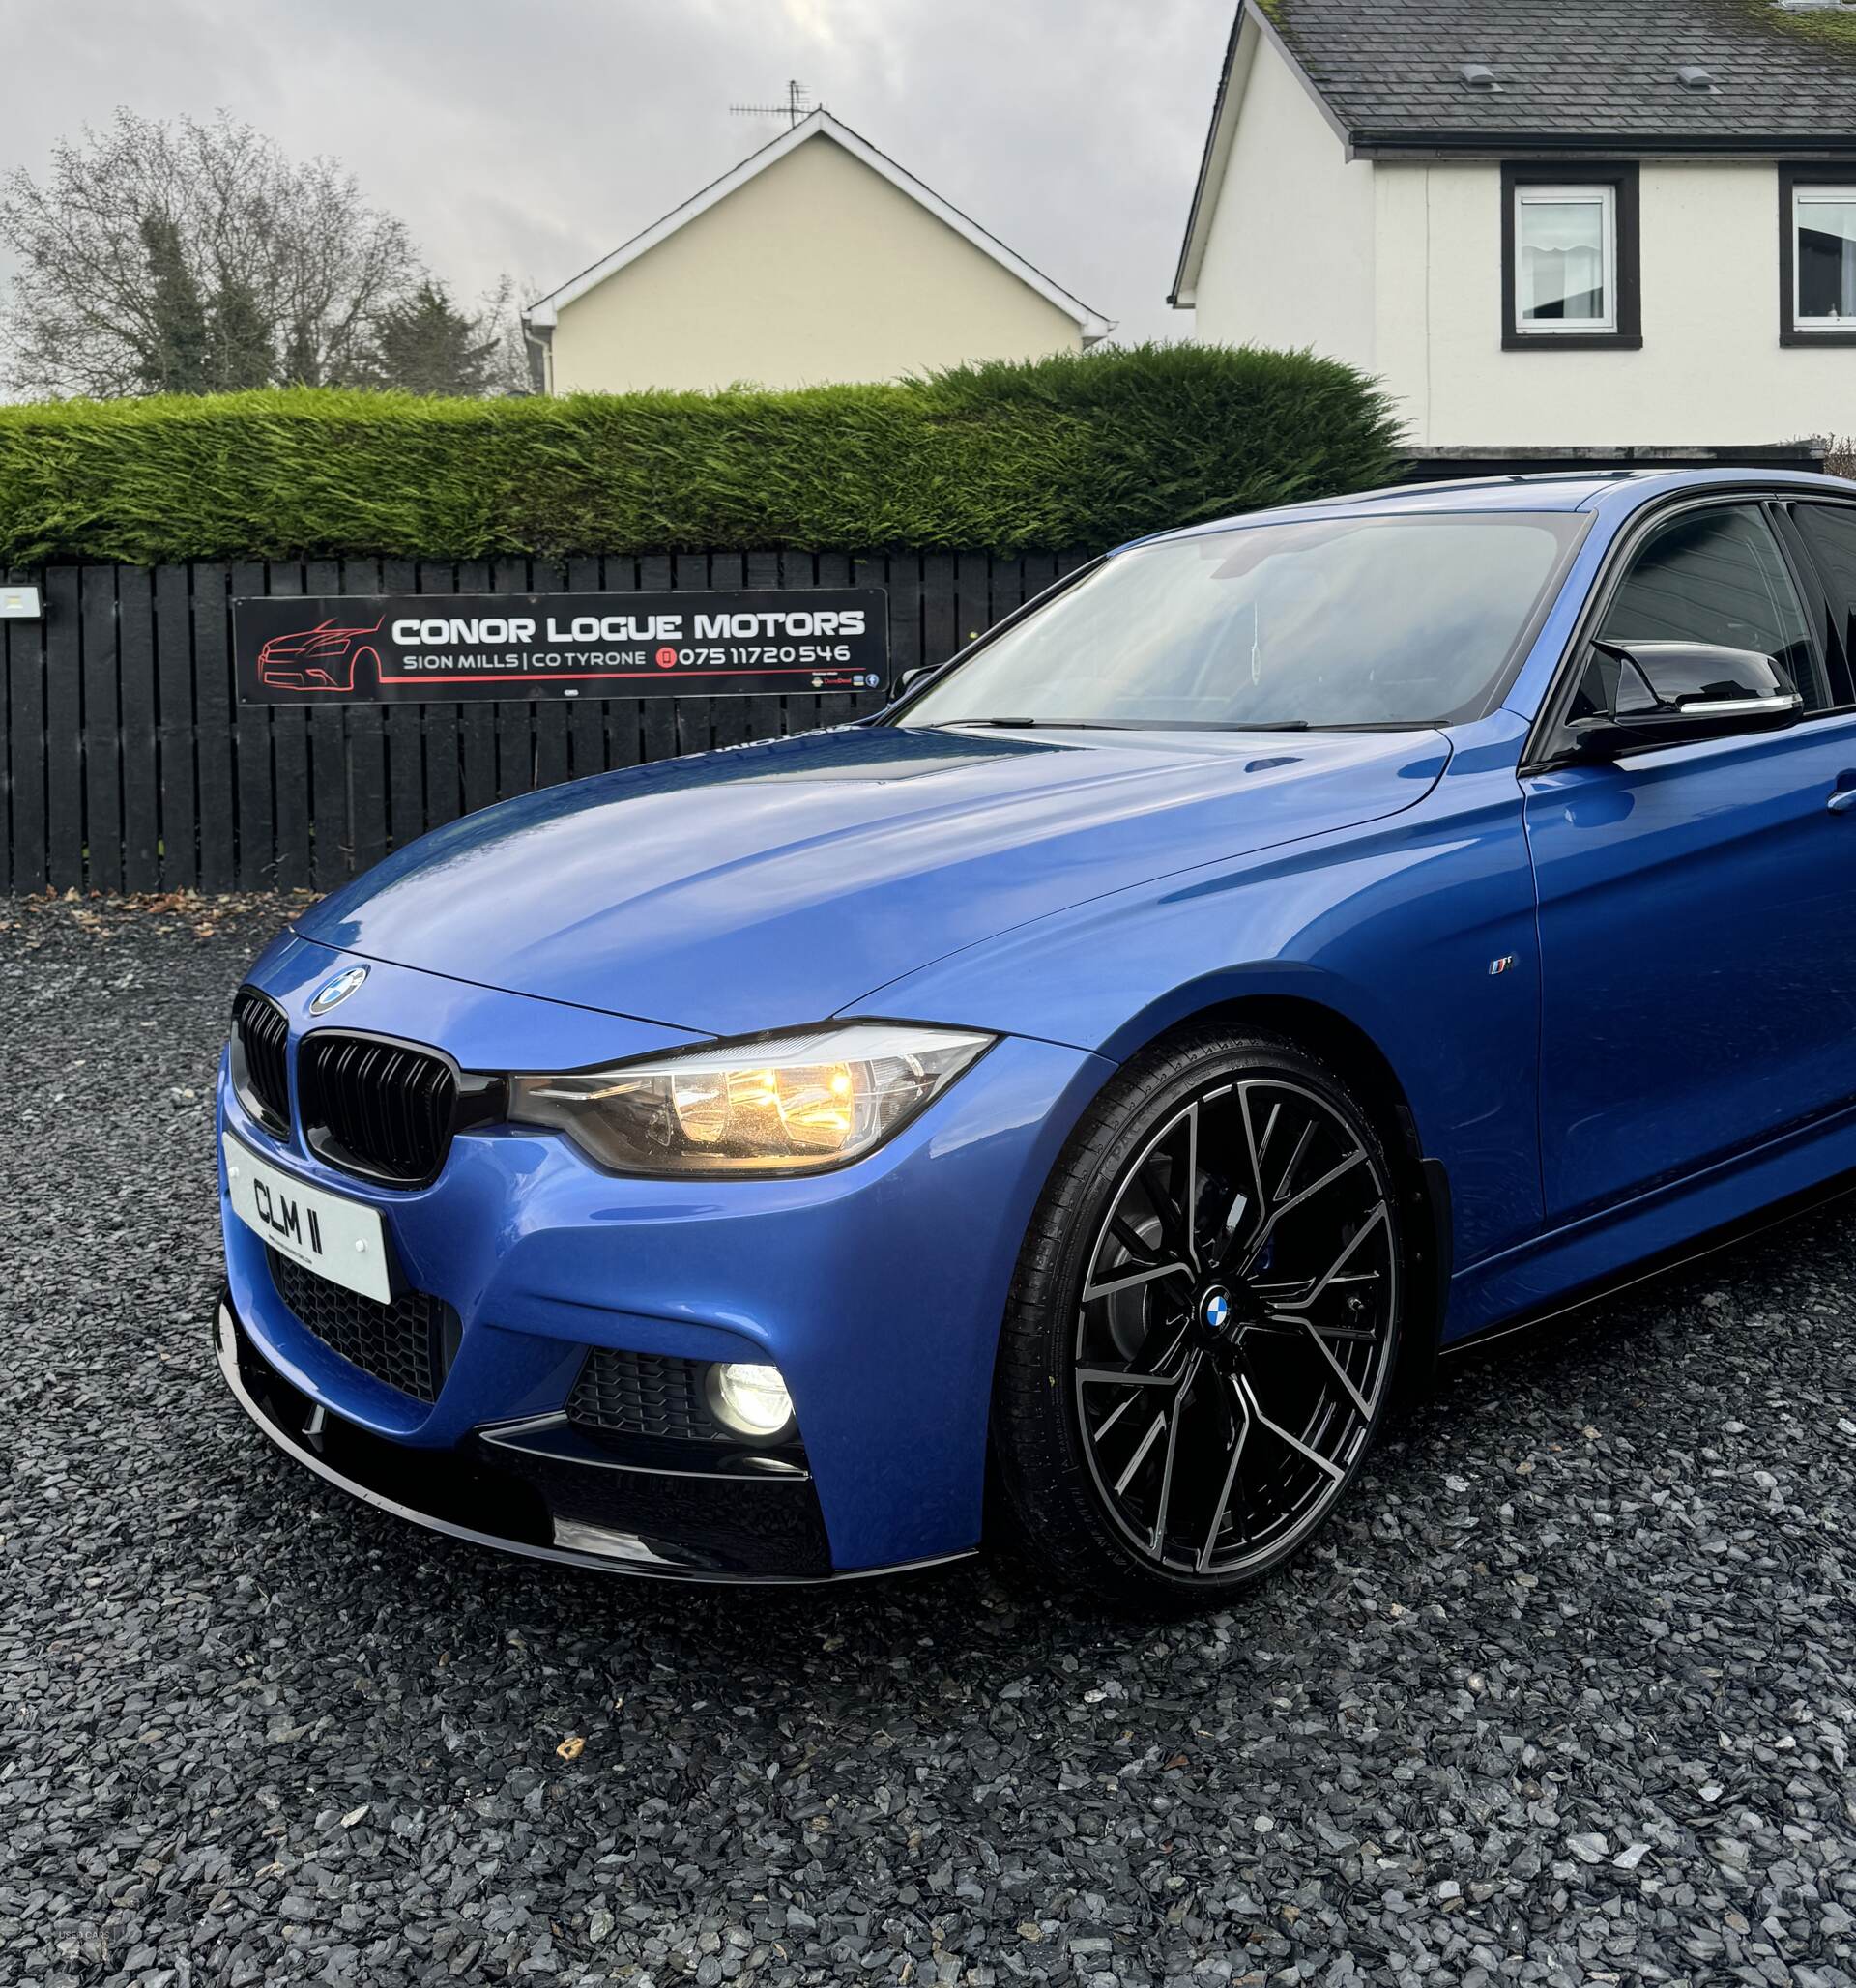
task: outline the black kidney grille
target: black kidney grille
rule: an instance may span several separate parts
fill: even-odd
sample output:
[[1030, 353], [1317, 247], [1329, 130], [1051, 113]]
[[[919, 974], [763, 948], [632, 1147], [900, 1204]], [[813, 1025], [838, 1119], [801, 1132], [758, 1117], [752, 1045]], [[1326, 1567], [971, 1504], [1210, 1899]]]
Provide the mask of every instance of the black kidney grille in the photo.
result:
[[233, 1015], [235, 1039], [234, 1077], [243, 1101], [273, 1132], [288, 1131], [289, 1106], [286, 1053], [288, 1023], [283, 1012], [266, 996], [250, 987], [242, 987], [235, 997]]
[[443, 1300], [423, 1292], [408, 1292], [386, 1304], [351, 1291], [267, 1248], [273, 1282], [282, 1302], [314, 1337], [362, 1370], [424, 1403], [436, 1400], [450, 1348], [456, 1343], [456, 1313]]
[[591, 1349], [566, 1407], [570, 1425], [596, 1435], [634, 1435], [710, 1441], [726, 1440], [709, 1412], [701, 1390], [705, 1363], [666, 1356], [595, 1348]]
[[443, 1059], [412, 1046], [319, 1030], [301, 1042], [298, 1063], [299, 1107], [305, 1139], [312, 1150], [331, 1164], [370, 1178], [400, 1185], [421, 1185], [437, 1175], [449, 1148], [455, 1118], [457, 1085], [452, 1070]]

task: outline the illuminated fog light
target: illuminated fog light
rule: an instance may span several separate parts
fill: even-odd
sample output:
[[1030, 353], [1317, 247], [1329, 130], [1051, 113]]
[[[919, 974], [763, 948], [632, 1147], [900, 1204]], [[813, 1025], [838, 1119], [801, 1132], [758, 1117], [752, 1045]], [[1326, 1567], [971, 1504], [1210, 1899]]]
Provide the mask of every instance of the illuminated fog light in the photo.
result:
[[710, 1368], [708, 1392], [711, 1408], [723, 1425], [739, 1435], [765, 1440], [788, 1430], [794, 1420], [793, 1402], [778, 1369], [770, 1365], [748, 1363], [722, 1363]]

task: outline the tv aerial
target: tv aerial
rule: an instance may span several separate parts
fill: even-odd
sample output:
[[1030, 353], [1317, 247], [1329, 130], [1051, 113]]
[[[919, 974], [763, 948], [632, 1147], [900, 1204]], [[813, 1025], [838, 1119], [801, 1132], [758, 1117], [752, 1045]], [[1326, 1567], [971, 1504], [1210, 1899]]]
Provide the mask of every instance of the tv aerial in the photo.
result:
[[781, 104], [732, 104], [729, 112], [734, 115], [785, 118], [791, 127], [795, 127], [814, 111], [826, 107], [810, 101], [810, 91], [798, 79], [789, 79], [787, 86], [787, 101]]

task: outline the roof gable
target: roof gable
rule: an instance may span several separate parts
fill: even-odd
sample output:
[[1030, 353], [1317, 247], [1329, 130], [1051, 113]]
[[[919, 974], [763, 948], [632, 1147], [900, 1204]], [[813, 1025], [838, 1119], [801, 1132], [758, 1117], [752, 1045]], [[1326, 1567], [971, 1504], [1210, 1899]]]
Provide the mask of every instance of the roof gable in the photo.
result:
[[1105, 337], [1113, 324], [1082, 303], [827, 112], [819, 109], [666, 216], [565, 284], [533, 303], [523, 314], [530, 325], [541, 330], [556, 325], [559, 311], [639, 258], [806, 143], [826, 140], [835, 143], [1077, 324], [1086, 344]]
[[1180, 255], [1168, 303], [1179, 308], [1192, 308], [1213, 216], [1223, 191], [1239, 114], [1254, 65], [1260, 60], [1280, 59], [1299, 82], [1345, 148], [1349, 135], [1273, 27], [1268, 14], [1253, 0], [1239, 0], [1226, 50]]

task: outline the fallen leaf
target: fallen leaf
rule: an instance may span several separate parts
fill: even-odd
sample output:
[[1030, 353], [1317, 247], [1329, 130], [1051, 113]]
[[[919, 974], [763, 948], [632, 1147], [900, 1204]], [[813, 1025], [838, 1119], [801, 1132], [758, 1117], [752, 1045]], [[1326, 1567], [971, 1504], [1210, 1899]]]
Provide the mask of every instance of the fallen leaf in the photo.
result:
[[558, 1755], [565, 1760], [571, 1761], [579, 1757], [584, 1750], [586, 1743], [585, 1738], [578, 1736], [568, 1736], [555, 1749]]

